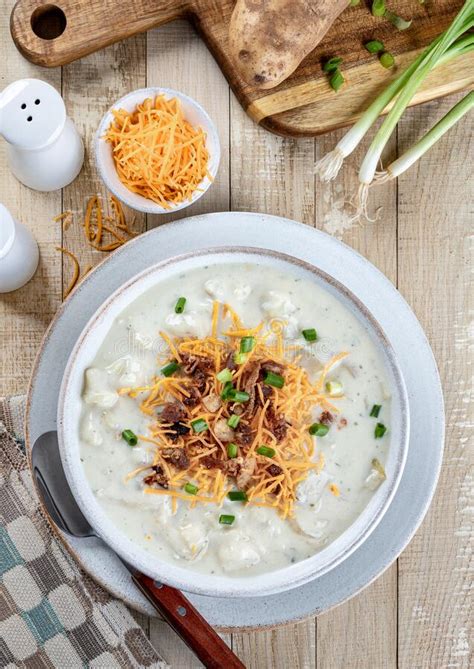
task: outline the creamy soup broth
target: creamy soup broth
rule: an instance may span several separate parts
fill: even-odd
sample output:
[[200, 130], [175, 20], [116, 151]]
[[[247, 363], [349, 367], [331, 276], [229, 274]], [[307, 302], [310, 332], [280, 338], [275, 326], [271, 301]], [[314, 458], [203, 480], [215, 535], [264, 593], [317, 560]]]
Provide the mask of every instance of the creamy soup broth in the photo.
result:
[[[155, 557], [196, 571], [211, 574], [243, 577], [272, 571], [310, 557], [336, 539], [359, 516], [383, 480], [383, 471], [390, 440], [390, 394], [384, 362], [364, 327], [335, 296], [317, 284], [259, 264], [225, 264], [193, 269], [158, 284], [127, 307], [114, 322], [85, 375], [80, 432], [82, 461], [88, 481], [100, 505], [120, 531]], [[214, 299], [230, 304], [248, 328], [261, 322], [282, 324], [287, 345], [300, 344], [305, 349], [300, 363], [315, 380], [326, 361], [338, 352], [347, 351], [349, 355], [331, 369], [327, 379], [342, 383], [344, 396], [334, 401], [339, 410], [324, 437], [316, 437], [316, 459], [324, 455], [324, 466], [319, 473], [312, 471], [299, 485], [293, 517], [284, 519], [272, 508], [250, 506], [225, 499], [221, 507], [214, 504], [198, 504], [192, 509], [189, 503], [178, 498], [174, 515], [170, 496], [144, 494], [143, 474], [125, 481], [131, 471], [153, 462], [154, 445], [141, 440], [132, 448], [122, 438], [123, 430], [129, 429], [138, 435], [147, 435], [149, 420], [140, 410], [139, 399], [117, 394], [120, 388], [146, 385], [159, 371], [158, 357], [166, 354], [167, 346], [158, 333], [163, 330], [170, 337], [203, 337], [209, 334]], [[316, 328], [319, 340], [308, 344], [300, 333], [305, 329]], [[219, 523], [221, 513], [236, 516], [231, 527]], [[178, 297], [187, 297], [183, 314], [174, 313]], [[387, 433], [376, 439], [374, 430], [378, 421], [387, 428]], [[369, 416], [373, 405], [381, 405], [378, 417]], [[315, 407], [314, 420], [321, 416], [321, 407]]]

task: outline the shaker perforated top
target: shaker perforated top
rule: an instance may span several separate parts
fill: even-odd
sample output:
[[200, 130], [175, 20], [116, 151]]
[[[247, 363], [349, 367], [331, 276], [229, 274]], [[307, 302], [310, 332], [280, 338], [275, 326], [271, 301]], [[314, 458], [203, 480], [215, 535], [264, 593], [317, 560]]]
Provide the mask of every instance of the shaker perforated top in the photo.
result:
[[12, 145], [21, 149], [38, 149], [48, 144], [56, 138], [63, 130], [66, 119], [66, 109], [63, 99], [53, 86], [43, 81], [36, 79], [24, 79], [13, 82], [0, 93], [0, 134]]

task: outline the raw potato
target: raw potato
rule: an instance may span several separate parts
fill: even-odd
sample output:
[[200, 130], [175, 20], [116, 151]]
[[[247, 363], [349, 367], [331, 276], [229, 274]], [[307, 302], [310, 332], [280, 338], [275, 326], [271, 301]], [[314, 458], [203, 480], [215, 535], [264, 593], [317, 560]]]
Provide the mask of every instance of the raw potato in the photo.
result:
[[350, 0], [237, 0], [231, 19], [229, 31], [230, 53], [239, 73], [248, 84], [264, 89], [275, 87], [289, 76], [306, 56], [317, 46], [340, 13], [348, 6]]

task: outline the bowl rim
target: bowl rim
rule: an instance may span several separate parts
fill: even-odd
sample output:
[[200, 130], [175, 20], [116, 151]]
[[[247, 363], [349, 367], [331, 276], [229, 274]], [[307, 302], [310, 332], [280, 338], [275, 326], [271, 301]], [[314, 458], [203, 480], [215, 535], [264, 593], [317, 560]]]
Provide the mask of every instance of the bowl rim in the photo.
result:
[[[60, 388], [57, 417], [58, 438], [62, 462], [68, 482], [79, 506], [99, 536], [124, 560], [154, 579], [196, 594], [224, 597], [261, 596], [267, 594], [273, 594], [301, 586], [331, 570], [352, 554], [370, 535], [381, 521], [393, 498], [400, 482], [407, 457], [409, 436], [409, 405], [404, 379], [394, 351], [382, 328], [370, 311], [347, 286], [313, 264], [285, 253], [256, 247], [234, 246], [223, 246], [206, 248], [170, 257], [138, 273], [116, 289], [92, 315], [75, 343], [66, 366]], [[90, 488], [83, 469], [79, 463], [71, 462], [65, 437], [68, 390], [76, 363], [84, 343], [88, 338], [99, 320], [105, 316], [112, 305], [135, 285], [167, 268], [198, 257], [224, 257], [231, 254], [249, 256], [257, 260], [262, 257], [298, 267], [312, 275], [318, 284], [323, 286], [354, 306], [357, 316], [370, 324], [372, 339], [376, 339], [384, 354], [384, 363], [390, 372], [393, 381], [392, 394], [396, 394], [400, 404], [399, 421], [399, 435], [396, 452], [395, 470], [385, 491], [381, 486], [363, 510], [345, 531], [325, 548], [306, 559], [284, 568], [253, 577], [219, 577], [176, 566], [136, 547], [107, 516]], [[332, 558], [318, 568], [312, 565], [324, 551], [341, 543], [343, 538], [366, 512], [377, 494], [380, 499], [370, 521], [361, 532]], [[92, 508], [110, 528], [98, 527], [87, 501], [92, 501]], [[138, 554], [133, 560], [123, 544]], [[142, 292], [160, 282], [158, 278]]]
[[[219, 137], [216, 125], [207, 112], [194, 98], [178, 90], [165, 87], [151, 86], [133, 90], [120, 98], [110, 106], [102, 117], [94, 136], [93, 151], [95, 162], [100, 176], [107, 188], [122, 202], [133, 210], [151, 214], [170, 214], [184, 209], [198, 201], [209, 189], [214, 182], [218, 172], [221, 158], [221, 150]], [[129, 190], [124, 186], [125, 192], [130, 193], [129, 197], [123, 192], [118, 190], [109, 175], [109, 171], [102, 156], [100, 148], [106, 144], [103, 138], [104, 132], [113, 119], [113, 111], [131, 99], [136, 99], [136, 104], [151, 96], [155, 96], [163, 93], [171, 98], [175, 97], [196, 109], [205, 120], [207, 125], [204, 129], [206, 133], [206, 145], [209, 150], [209, 142], [211, 138], [213, 147], [209, 162], [212, 167], [209, 171], [212, 177], [212, 181], [206, 176], [194, 192], [191, 200], [186, 200], [167, 209], [152, 201]], [[141, 203], [135, 201], [135, 198], [139, 198]]]

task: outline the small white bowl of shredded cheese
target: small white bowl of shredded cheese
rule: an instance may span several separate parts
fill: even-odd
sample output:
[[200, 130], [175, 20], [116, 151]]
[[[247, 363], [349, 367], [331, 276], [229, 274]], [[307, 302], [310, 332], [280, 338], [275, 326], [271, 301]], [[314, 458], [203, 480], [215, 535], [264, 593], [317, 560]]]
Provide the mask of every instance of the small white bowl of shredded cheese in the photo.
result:
[[156, 87], [150, 87], [131, 92], [114, 103], [104, 116], [96, 133], [94, 149], [98, 171], [107, 188], [124, 204], [140, 212], [154, 214], [166, 214], [186, 208], [202, 197], [212, 184], [217, 174], [220, 158], [220, 145], [216, 126], [201, 105], [187, 95], [172, 89]]

